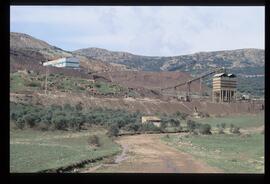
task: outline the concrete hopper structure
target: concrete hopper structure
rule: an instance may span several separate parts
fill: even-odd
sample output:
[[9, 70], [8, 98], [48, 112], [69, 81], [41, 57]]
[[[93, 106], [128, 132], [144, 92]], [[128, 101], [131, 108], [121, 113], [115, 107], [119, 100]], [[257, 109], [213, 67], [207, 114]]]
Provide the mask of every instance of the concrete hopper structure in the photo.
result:
[[236, 98], [236, 93], [237, 83], [236, 76], [233, 74], [222, 73], [218, 73], [213, 76], [213, 91], [212, 95], [213, 99], [213, 102], [219, 103], [228, 102], [226, 103], [235, 102]]

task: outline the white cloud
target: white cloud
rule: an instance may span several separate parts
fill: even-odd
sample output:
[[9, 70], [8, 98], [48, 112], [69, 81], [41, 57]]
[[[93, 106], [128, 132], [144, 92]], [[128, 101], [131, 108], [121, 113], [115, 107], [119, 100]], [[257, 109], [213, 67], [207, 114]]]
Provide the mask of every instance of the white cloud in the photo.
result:
[[111, 50], [125, 51], [143, 55], [177, 55], [202, 51], [244, 48], [264, 48], [264, 7], [149, 7], [118, 7], [114, 6], [110, 7], [72, 7], [68, 6], [58, 7], [47, 6], [43, 7], [13, 7], [11, 9], [11, 30], [30, 34], [64, 49], [72, 50], [89, 47], [99, 47]]

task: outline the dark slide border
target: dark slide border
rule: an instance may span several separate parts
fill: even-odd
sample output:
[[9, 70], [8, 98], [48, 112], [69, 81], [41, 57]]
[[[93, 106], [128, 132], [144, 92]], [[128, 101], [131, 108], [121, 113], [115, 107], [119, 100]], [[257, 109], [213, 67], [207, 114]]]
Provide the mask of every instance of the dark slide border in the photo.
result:
[[[9, 171], [9, 72], [10, 68], [9, 63], [9, 31], [10, 33], [9, 18], [10, 12], [9, 5], [78, 5], [113, 5], [158, 6], [240, 6], [265, 6], [265, 71], [265, 78], [269, 79], [269, 70], [270, 64], [268, 63], [269, 59], [269, 35], [270, 31], [269, 26], [269, 12], [270, 5], [269, 0], [187, 0], [121, 0], [91, 0], [93, 1], [81, 0], [74, 1], [70, 0], [41, 0], [37, 1], [31, 0], [12, 0], [9, 2], [2, 2], [0, 11], [1, 13], [1, 50], [0, 48], [1, 56], [1, 73], [0, 71], [1, 79], [1, 107], [0, 140], [1, 144], [0, 153], [0, 178], [3, 183], [13, 183], [18, 182], [22, 183], [31, 181], [34, 183], [46, 182], [47, 183], [53, 181], [58, 183], [62, 181], [74, 183], [99, 183], [106, 181], [109, 183], [124, 181], [127, 183], [134, 182], [144, 182], [151, 183], [151, 181], [157, 182], [168, 183], [176, 181], [184, 183], [189, 181], [201, 183], [202, 182], [219, 183], [223, 181], [227, 183], [235, 182], [238, 183], [264, 183], [268, 172], [268, 167], [269, 161], [268, 157], [269, 141], [269, 124], [265, 124], [266, 131], [265, 132], [265, 174], [22, 174], [10, 174]], [[269, 94], [269, 90], [266, 83], [265, 86], [265, 98], [266, 102], [265, 109], [266, 110], [265, 123], [268, 120], [267, 113], [269, 109], [268, 101], [266, 100]], [[8, 182], [4, 182], [4, 175], [6, 178]], [[267, 79], [265, 82], [270, 83]]]

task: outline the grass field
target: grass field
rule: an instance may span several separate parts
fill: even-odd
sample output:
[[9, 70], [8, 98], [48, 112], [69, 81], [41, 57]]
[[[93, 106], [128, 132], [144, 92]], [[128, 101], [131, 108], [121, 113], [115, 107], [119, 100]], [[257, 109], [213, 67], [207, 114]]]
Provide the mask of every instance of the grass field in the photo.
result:
[[[227, 173], [264, 173], [264, 134], [257, 133], [253, 132], [248, 136], [229, 134], [228, 133], [219, 135], [218, 134], [208, 135], [193, 135], [183, 136], [175, 135], [163, 136], [162, 140], [166, 142], [170, 145], [184, 152], [190, 153], [197, 158], [206, 161], [210, 165], [219, 168], [223, 170]], [[210, 123], [213, 127], [218, 123], [226, 123], [228, 128], [230, 123], [232, 123], [243, 128], [257, 127], [263, 124], [263, 114], [259, 115], [253, 116], [252, 115], [221, 118], [212, 118], [204, 119], [198, 122]]]
[[202, 119], [192, 119], [195, 121], [201, 123], [207, 123], [211, 125], [212, 127], [216, 127], [217, 124], [225, 123], [228, 128], [231, 125], [229, 124], [233, 124], [236, 126], [240, 126], [238, 127], [243, 128], [256, 127], [264, 125], [264, 114], [257, 114], [253, 115], [251, 114], [249, 115], [237, 115], [233, 116], [223, 117], [218, 118], [214, 117]]
[[[91, 130], [93, 131], [71, 132], [56, 131], [52, 132], [42, 132], [34, 130], [12, 130], [10, 133], [10, 172], [37, 172], [42, 170], [51, 169], [57, 168], [70, 165], [78, 162], [84, 160], [93, 159], [115, 154], [121, 150], [119, 145], [115, 143], [105, 135], [105, 131]], [[87, 138], [91, 135], [96, 134], [99, 136], [101, 142], [101, 146], [97, 148], [90, 147], [87, 142]]]

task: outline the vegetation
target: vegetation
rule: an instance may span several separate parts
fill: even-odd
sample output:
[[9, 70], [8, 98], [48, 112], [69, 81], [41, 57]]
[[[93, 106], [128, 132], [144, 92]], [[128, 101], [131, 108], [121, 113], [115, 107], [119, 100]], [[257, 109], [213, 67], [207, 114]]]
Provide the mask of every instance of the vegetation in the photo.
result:
[[[264, 135], [260, 134], [252, 134], [248, 137], [243, 137], [232, 134], [223, 134], [221, 135], [215, 134], [211, 135], [201, 136], [190, 135], [189, 137], [182, 136], [180, 140], [177, 135], [164, 136], [162, 140], [167, 142], [171, 145], [182, 151], [189, 153], [198, 158], [206, 161], [209, 165], [220, 168], [225, 172], [234, 173], [260, 173], [264, 172]], [[185, 145], [192, 142], [192, 145], [184, 146], [183, 147], [182, 142]]]
[[211, 134], [211, 126], [208, 124], [201, 124], [199, 128], [199, 133], [204, 134]]
[[256, 127], [264, 125], [264, 114], [257, 114], [255, 115], [238, 115], [222, 117], [213, 117], [202, 119], [196, 119], [196, 122], [204, 124], [206, 123], [212, 126], [213, 127], [217, 127], [217, 124], [223, 124], [228, 127], [231, 125], [229, 124], [233, 124], [236, 126], [241, 128], [244, 127], [248, 128], [249, 127], [258, 126]]
[[[95, 81], [95, 83], [86, 79], [81, 78], [77, 77], [66, 76], [62, 74], [56, 74], [50, 73], [47, 78], [47, 90], [52, 91], [56, 90], [64, 92], [86, 93], [90, 93], [94, 92], [105, 95], [110, 94], [117, 94], [123, 92], [127, 92], [129, 89], [122, 87], [118, 85], [113, 85], [108, 83]], [[30, 73], [16, 72], [14, 73], [10, 73], [10, 91], [13, 92], [37, 91], [43, 91], [45, 88], [45, 81], [46, 77], [44, 74]]]
[[[106, 156], [111, 156], [118, 153], [121, 149], [118, 145], [105, 135], [106, 131], [98, 127], [98, 129], [93, 127], [91, 131], [72, 132], [62, 131], [47, 131], [42, 133], [38, 131], [32, 129], [20, 130], [11, 130], [10, 135], [10, 172], [37, 172], [43, 170], [50, 169], [54, 169], [71, 165], [85, 160], [92, 159], [102, 158]], [[99, 146], [93, 147], [88, 146], [89, 137], [94, 136], [94, 135], [98, 136], [91, 141], [97, 142]]]
[[88, 144], [91, 146], [100, 147], [101, 146], [100, 139], [97, 135], [92, 135], [90, 136], [89, 136], [88, 140]]
[[232, 124], [230, 126], [230, 130], [229, 131], [234, 134], [240, 134], [240, 127], [237, 127]]
[[119, 132], [119, 130], [118, 126], [114, 124], [115, 125], [111, 125], [109, 128], [108, 132], [108, 136], [113, 137], [114, 137], [118, 136]]
[[122, 110], [100, 109], [102, 108], [90, 109], [83, 109], [79, 103], [74, 107], [66, 103], [63, 107], [54, 105], [54, 106], [47, 107], [35, 105], [36, 106], [23, 104], [11, 103], [10, 114], [11, 121], [15, 122], [15, 124], [19, 129], [30, 128], [35, 128], [45, 130], [71, 130], [78, 131], [82, 130], [84, 126], [101, 125], [107, 127], [111, 125], [116, 125], [119, 129], [128, 125], [133, 128], [139, 130], [132, 124], [137, 124], [140, 122], [141, 114], [140, 112], [130, 113], [126, 111]]

